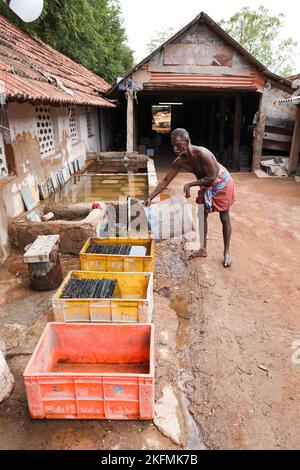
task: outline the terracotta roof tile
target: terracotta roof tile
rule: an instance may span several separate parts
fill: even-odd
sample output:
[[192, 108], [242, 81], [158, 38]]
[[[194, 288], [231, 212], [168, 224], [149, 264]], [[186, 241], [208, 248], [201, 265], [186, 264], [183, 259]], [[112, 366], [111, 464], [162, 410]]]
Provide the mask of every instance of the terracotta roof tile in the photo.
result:
[[[23, 101], [30, 101], [35, 103], [44, 102], [59, 104], [73, 104], [110, 107], [116, 106], [102, 95], [109, 90], [110, 86], [106, 81], [89, 70], [39, 40], [34, 38], [14, 25], [0, 14], [0, 79], [4, 81], [6, 94], [9, 99]], [[64, 87], [72, 92], [67, 92]]]

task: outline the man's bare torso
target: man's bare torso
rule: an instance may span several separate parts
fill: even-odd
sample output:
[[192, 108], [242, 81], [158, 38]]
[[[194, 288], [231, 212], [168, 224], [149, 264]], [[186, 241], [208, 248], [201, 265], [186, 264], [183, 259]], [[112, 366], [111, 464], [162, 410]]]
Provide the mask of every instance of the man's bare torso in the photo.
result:
[[194, 174], [197, 178], [199, 180], [204, 177], [207, 176], [203, 170], [202, 166], [205, 160], [210, 159], [214, 165], [215, 173], [215, 180], [218, 176], [220, 171], [220, 166], [215, 157], [209, 150], [203, 147], [191, 146], [191, 154], [180, 156], [178, 156], [174, 163], [175, 165], [181, 169], [184, 169]]

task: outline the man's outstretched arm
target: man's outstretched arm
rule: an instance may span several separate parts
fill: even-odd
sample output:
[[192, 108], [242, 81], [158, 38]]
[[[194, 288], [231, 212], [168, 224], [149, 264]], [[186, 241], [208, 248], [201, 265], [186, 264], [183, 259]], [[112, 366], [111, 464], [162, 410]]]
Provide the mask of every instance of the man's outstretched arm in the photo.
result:
[[166, 189], [170, 183], [177, 175], [181, 167], [180, 164], [181, 163], [177, 160], [174, 161], [171, 168], [165, 177], [161, 180], [145, 202], [146, 207], [150, 205], [151, 201], [158, 195]]

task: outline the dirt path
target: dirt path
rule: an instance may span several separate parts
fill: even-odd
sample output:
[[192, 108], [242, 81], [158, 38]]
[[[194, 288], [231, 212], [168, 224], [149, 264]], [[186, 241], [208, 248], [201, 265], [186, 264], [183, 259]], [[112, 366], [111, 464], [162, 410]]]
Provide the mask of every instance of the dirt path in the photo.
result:
[[[30, 420], [22, 376], [23, 372], [47, 322], [53, 320], [51, 305], [52, 292], [41, 293], [32, 291], [29, 287], [27, 268], [23, 263], [21, 254], [15, 253], [0, 269], [0, 337], [1, 347], [5, 346], [9, 366], [16, 380], [16, 387], [10, 399], [0, 405], [0, 450], [96, 450], [120, 449], [124, 450], [147, 449], [179, 449], [185, 445], [183, 421], [180, 415], [176, 395], [172, 396], [172, 402], [166, 403], [164, 396], [165, 390], [176, 389], [177, 376], [176, 337], [178, 326], [177, 314], [168, 307], [166, 300], [162, 296], [156, 295], [155, 321], [158, 325], [157, 332], [156, 402], [157, 406], [157, 422], [96, 421], [88, 420], [77, 421], [67, 420]], [[78, 259], [73, 257], [63, 257], [64, 276], [70, 270], [79, 268]], [[160, 429], [161, 420], [166, 415], [170, 418], [168, 423], [162, 422], [164, 429]], [[165, 340], [164, 335], [159, 334], [169, 328], [169, 341]], [[169, 438], [168, 427], [171, 427], [171, 437], [176, 438], [175, 442]], [[171, 413], [167, 410], [170, 404]]]
[[[292, 342], [300, 339], [300, 319], [297, 308], [300, 298], [300, 278], [299, 274], [300, 254], [300, 186], [293, 182], [268, 179], [260, 180], [249, 174], [240, 174], [235, 176], [239, 198], [232, 211], [233, 228], [232, 253], [234, 263], [230, 271], [222, 268], [222, 245], [221, 228], [217, 214], [209, 217], [209, 258], [184, 262], [184, 241], [164, 242], [157, 246], [155, 301], [155, 319], [157, 333], [156, 396], [156, 419], [154, 423], [98, 421], [33, 421], [29, 418], [22, 380], [22, 373], [47, 321], [52, 320], [50, 300], [52, 293], [35, 293], [29, 289], [26, 269], [20, 256], [15, 256], [0, 268], [0, 337], [5, 343], [9, 356], [8, 362], [17, 380], [17, 386], [10, 400], [0, 405], [0, 449], [176, 449], [180, 448], [251, 449], [299, 448], [300, 436], [299, 403], [300, 366], [292, 363]], [[184, 182], [189, 180], [189, 175], [181, 174], [172, 185], [173, 190], [181, 193]], [[77, 268], [78, 260], [64, 258], [64, 273]]]
[[[300, 339], [300, 320], [298, 308], [300, 301], [300, 185], [288, 180], [257, 179], [254, 175], [240, 174], [235, 176], [239, 198], [232, 211], [233, 230], [232, 253], [234, 263], [230, 271], [222, 268], [222, 239], [220, 222], [216, 213], [209, 218], [209, 258], [189, 261], [186, 266], [186, 279], [193, 294], [181, 292], [187, 304], [188, 319], [181, 320], [181, 351], [192, 374], [185, 388], [191, 404], [189, 409], [199, 426], [205, 445], [210, 448], [229, 449], [294, 449], [299, 448], [300, 436], [300, 366], [292, 363], [292, 342]], [[183, 184], [190, 178], [185, 174], [179, 176], [171, 188], [181, 192]]]

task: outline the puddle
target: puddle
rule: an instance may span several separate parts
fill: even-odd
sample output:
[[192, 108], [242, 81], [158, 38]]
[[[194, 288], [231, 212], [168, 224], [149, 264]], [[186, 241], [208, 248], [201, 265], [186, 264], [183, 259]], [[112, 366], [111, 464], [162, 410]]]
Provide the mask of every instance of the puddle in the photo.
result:
[[189, 411], [189, 407], [191, 403], [184, 390], [186, 382], [192, 382], [194, 378], [190, 370], [186, 360], [188, 353], [187, 348], [189, 347], [188, 342], [188, 330], [191, 326], [189, 320], [179, 319], [180, 325], [177, 337], [177, 351], [179, 358], [179, 364], [180, 370], [178, 384], [182, 406], [182, 409], [186, 424], [186, 450], [205, 450], [206, 448], [201, 439], [197, 424]]
[[187, 298], [179, 295], [172, 299], [170, 303], [170, 307], [175, 311], [180, 318], [187, 319], [189, 318], [189, 310], [188, 312], [189, 303]]
[[192, 415], [190, 414], [189, 409], [191, 402], [185, 391], [186, 382], [194, 382], [194, 377], [190, 367], [189, 358], [189, 348], [190, 334], [193, 328], [191, 316], [191, 304], [193, 301], [190, 290], [190, 280], [193, 276], [179, 255], [175, 256], [169, 252], [169, 247], [165, 245], [165, 250], [164, 257], [170, 270], [172, 285], [172, 293], [170, 301], [170, 307], [176, 312], [179, 322], [179, 326], [177, 334], [176, 345], [177, 354], [179, 359], [179, 373], [178, 384], [179, 394], [182, 406], [182, 410], [186, 426], [186, 450], [202, 450], [207, 449], [202, 441], [198, 426]]

